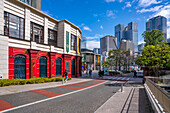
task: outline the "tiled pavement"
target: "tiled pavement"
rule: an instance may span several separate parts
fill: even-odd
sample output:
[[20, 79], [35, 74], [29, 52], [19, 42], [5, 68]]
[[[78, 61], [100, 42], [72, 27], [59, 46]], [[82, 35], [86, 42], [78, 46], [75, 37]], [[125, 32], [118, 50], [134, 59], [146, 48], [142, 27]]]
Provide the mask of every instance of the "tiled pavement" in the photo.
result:
[[46, 99], [51, 97], [55, 97], [60, 96], [64, 94], [72, 92], [77, 90], [81, 90], [88, 87], [93, 87], [91, 86], [97, 85], [101, 83], [105, 82], [105, 80], [91, 80], [89, 81], [81, 82], [77, 83], [73, 83], [73, 84], [66, 85], [50, 88], [40, 89], [32, 90], [24, 92], [17, 93], [13, 94], [4, 95], [0, 96], [0, 111], [6, 110], [12, 108], [23, 105], [27, 104], [41, 100]]

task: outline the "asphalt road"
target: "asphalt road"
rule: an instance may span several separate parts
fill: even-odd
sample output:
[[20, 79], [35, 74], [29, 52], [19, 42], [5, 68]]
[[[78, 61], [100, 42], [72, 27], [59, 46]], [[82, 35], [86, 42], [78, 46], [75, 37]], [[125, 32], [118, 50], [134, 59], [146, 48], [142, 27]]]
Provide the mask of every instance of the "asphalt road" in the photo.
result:
[[[79, 92], [67, 95], [57, 98], [43, 102], [28, 106], [13, 110], [8, 112], [9, 113], [93, 113], [103, 104], [113, 95], [120, 89], [120, 84], [117, 83], [113, 84], [109, 82], [102, 84], [95, 87], [90, 88]], [[45, 89], [49, 91], [55, 90], [53, 89]], [[24, 101], [28, 101], [30, 100], [26, 100]], [[78, 87], [81, 88], [81, 86]], [[42, 96], [41, 98], [43, 98]]]

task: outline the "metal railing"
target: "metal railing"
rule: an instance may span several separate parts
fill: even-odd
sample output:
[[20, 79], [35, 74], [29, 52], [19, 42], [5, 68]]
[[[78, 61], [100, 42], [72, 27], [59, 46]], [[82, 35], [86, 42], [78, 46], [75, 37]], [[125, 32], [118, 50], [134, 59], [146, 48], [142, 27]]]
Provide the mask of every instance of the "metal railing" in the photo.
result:
[[[161, 86], [163, 85], [163, 83], [168, 83], [168, 84], [166, 84], [166, 86], [170, 86], [169, 85], [169, 81], [168, 79], [154, 78], [156, 77], [152, 78], [148, 77], [146, 79], [146, 83], [149, 88], [150, 89], [152, 93], [158, 101], [163, 108], [170, 113], [170, 93], [162, 88]], [[160, 82], [161, 85], [159, 85]]]

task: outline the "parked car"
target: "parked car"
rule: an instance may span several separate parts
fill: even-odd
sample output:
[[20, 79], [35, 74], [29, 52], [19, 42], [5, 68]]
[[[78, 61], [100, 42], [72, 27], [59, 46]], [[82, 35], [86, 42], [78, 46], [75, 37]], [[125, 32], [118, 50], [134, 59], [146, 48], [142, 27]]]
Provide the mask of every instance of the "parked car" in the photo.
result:
[[139, 72], [138, 70], [136, 76], [142, 78], [143, 78], [143, 70], [140, 70]]

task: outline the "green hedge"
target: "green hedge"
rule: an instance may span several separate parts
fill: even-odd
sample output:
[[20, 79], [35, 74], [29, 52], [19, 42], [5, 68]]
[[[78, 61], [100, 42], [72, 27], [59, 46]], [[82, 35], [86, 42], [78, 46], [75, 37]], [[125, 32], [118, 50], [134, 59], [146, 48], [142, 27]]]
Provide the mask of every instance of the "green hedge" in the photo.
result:
[[110, 73], [112, 77], [113, 76], [116, 74], [117, 76], [117, 74], [121, 74], [121, 72], [119, 71], [109, 71], [109, 75]]
[[126, 70], [128, 71], [124, 70], [121, 72], [126, 73], [131, 73], [131, 70]]
[[[24, 79], [0, 79], [0, 87], [14, 85], [19, 85], [32, 84], [45, 83], [49, 82], [53, 82], [62, 81], [62, 77], [57, 77], [55, 78], [38, 78]], [[68, 77], [68, 80], [71, 80], [71, 77]]]

